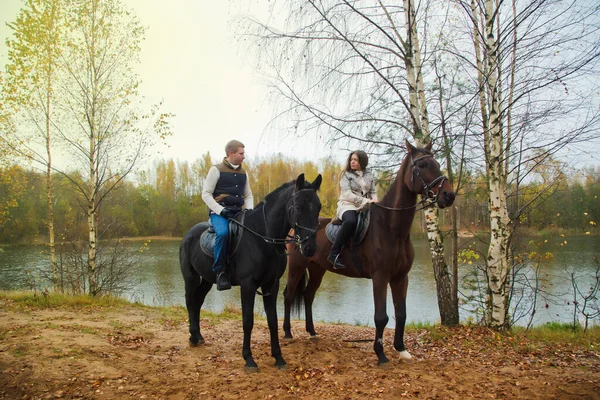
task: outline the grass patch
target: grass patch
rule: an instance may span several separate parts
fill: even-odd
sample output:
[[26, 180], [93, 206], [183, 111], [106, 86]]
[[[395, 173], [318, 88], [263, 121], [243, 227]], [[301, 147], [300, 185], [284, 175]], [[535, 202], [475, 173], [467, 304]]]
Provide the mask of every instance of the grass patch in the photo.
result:
[[429, 330], [434, 328], [436, 324], [424, 322], [419, 321], [417, 322], [412, 322], [405, 325], [405, 331], [412, 331]]
[[[225, 305], [222, 312], [218, 316], [223, 318], [232, 319], [242, 319], [242, 312], [241, 308], [238, 307], [231, 304], [226, 304], [228, 305]], [[208, 316], [207, 314], [209, 313], [203, 313], [203, 315]]]
[[13, 354], [17, 357], [22, 357], [28, 354], [28, 348], [24, 345], [19, 345], [12, 349], [11, 349]]
[[568, 324], [563, 324], [555, 322], [532, 328], [528, 332], [524, 328], [516, 327], [510, 332], [516, 337], [521, 337], [549, 344], [565, 344], [585, 347], [588, 348], [598, 348], [600, 345], [600, 327], [596, 326], [589, 328], [584, 332], [583, 328], [579, 326], [574, 329], [572, 325]]
[[[156, 307], [161, 314], [161, 319], [163, 320], [186, 321], [188, 317], [187, 309], [183, 306], [162, 306], [160, 307]], [[203, 317], [206, 312], [207, 311], [201, 310]]]
[[87, 295], [71, 295], [51, 292], [47, 293], [33, 292], [5, 291], [0, 291], [0, 299], [8, 300], [22, 306], [33, 308], [46, 308], [73, 307], [77, 308], [93, 306], [100, 307], [111, 307], [141, 305], [128, 302], [127, 300], [112, 296], [97, 296], [95, 297]]

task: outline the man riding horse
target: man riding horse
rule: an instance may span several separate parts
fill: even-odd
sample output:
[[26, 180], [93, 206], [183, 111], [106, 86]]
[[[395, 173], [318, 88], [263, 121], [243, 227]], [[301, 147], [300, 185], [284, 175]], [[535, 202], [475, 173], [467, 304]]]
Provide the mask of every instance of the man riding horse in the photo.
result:
[[216, 235], [214, 250], [214, 263], [212, 269], [217, 275], [217, 290], [221, 291], [232, 288], [226, 269], [228, 252], [229, 219], [234, 217], [241, 211], [243, 206], [249, 210], [254, 208], [254, 201], [246, 172], [242, 165], [245, 155], [245, 146], [241, 141], [231, 140], [226, 144], [225, 149], [226, 156], [220, 164], [215, 165], [210, 168], [203, 186], [202, 197], [209, 209], [209, 217]]

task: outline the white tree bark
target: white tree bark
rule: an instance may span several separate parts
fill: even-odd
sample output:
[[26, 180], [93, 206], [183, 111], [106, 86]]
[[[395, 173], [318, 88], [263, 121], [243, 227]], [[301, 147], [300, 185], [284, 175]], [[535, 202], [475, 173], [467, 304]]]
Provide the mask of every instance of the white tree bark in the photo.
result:
[[[407, 79], [409, 87], [410, 110], [415, 121], [413, 134], [419, 146], [425, 146], [430, 140], [429, 119], [425, 94], [422, 70], [414, 0], [404, 0], [404, 7], [407, 33], [406, 60]], [[443, 240], [439, 223], [439, 210], [435, 207], [430, 207], [424, 210], [426, 227], [437, 291], [438, 303], [441, 320], [443, 325], [455, 325], [459, 323], [459, 318], [457, 305], [452, 298], [452, 285], [446, 260]]]
[[510, 270], [509, 255], [510, 224], [507, 207], [505, 188], [503, 134], [499, 118], [500, 112], [500, 94], [498, 88], [498, 43], [494, 34], [494, 26], [496, 9], [494, 0], [486, 0], [485, 7], [485, 38], [486, 59], [488, 76], [486, 89], [490, 106], [489, 125], [489, 139], [486, 156], [487, 162], [487, 175], [489, 190], [490, 222], [491, 234], [487, 260], [489, 297], [488, 302], [488, 325], [493, 328], [502, 329], [509, 327], [508, 315], [507, 284]]

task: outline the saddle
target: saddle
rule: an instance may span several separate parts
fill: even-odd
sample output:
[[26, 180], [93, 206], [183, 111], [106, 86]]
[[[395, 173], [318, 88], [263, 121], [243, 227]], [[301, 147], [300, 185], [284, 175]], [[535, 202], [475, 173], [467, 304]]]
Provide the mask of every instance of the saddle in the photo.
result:
[[[356, 248], [363, 240], [367, 233], [370, 222], [370, 207], [366, 207], [358, 212], [357, 218], [357, 222], [355, 230], [351, 240]], [[327, 239], [333, 244], [340, 228], [342, 223], [341, 219], [335, 218], [326, 226], [325, 231]]]
[[[202, 222], [201, 224], [207, 227], [200, 237], [199, 241], [200, 247], [204, 254], [210, 257], [214, 258], [214, 250], [216, 237], [216, 233], [209, 218], [208, 222]], [[237, 223], [228, 220], [228, 258], [231, 258], [237, 250], [242, 236], [243, 230]], [[244, 210], [234, 218], [243, 224], [246, 211]]]

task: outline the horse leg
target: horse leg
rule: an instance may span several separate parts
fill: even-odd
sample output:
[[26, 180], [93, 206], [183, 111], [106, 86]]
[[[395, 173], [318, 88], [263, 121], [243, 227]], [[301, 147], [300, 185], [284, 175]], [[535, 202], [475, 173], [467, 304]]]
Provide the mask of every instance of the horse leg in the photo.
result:
[[278, 333], [277, 307], [276, 305], [279, 288], [278, 278], [276, 279], [276, 283], [273, 287], [271, 284], [262, 286], [263, 293], [267, 293], [267, 291], [271, 290], [270, 294], [263, 296], [263, 302], [269, 328], [271, 347], [271, 353], [275, 360], [275, 367], [282, 369], [286, 369], [286, 363], [283, 359], [279, 342]]
[[314, 326], [313, 318], [312, 307], [317, 291], [321, 284], [326, 271], [326, 270], [319, 267], [310, 269], [309, 279], [304, 292], [305, 310], [305, 320], [306, 331], [313, 337], [317, 336]]
[[378, 366], [383, 366], [389, 362], [388, 358], [384, 355], [383, 340], [383, 336], [384, 330], [389, 320], [386, 310], [387, 287], [388, 281], [380, 276], [373, 276], [373, 291], [375, 312], [374, 315], [374, 321], [376, 329], [375, 339], [373, 348], [378, 358]]
[[241, 287], [242, 319], [243, 317], [243, 330], [244, 334], [242, 355], [245, 361], [246, 361], [245, 368], [247, 372], [258, 372], [258, 367], [253, 359], [250, 346], [252, 329], [253, 329], [254, 317], [254, 306], [256, 289], [254, 285], [242, 282]]
[[[300, 299], [296, 299], [297, 296], [301, 297], [304, 291], [305, 269], [303, 268], [297, 268], [294, 262], [293, 255], [291, 255], [289, 260], [288, 271], [287, 284], [284, 290], [284, 321], [283, 325], [284, 335], [284, 339], [292, 339], [293, 337], [291, 330], [291, 313], [292, 305], [297, 306], [296, 301], [300, 301]], [[298, 311], [299, 309], [299, 303], [298, 305]]]
[[284, 321], [283, 323], [284, 339], [293, 339], [293, 336], [291, 332], [291, 307], [293, 299], [296, 289], [290, 283], [290, 279], [288, 271], [288, 282], [284, 290]]
[[191, 346], [196, 346], [204, 343], [204, 339], [201, 333], [200, 326], [200, 311], [205, 298], [212, 286], [212, 283], [202, 280], [199, 275], [195, 274], [194, 276], [185, 278], [185, 290], [186, 306], [188, 311], [189, 323], [189, 329], [190, 335], [189, 342]]
[[406, 360], [412, 359], [411, 354], [406, 349], [404, 343], [404, 332], [406, 320], [406, 301], [408, 282], [408, 275], [403, 279], [391, 282], [390, 283], [391, 291], [394, 304], [395, 312], [396, 325], [394, 339], [394, 348], [401, 353], [399, 353], [401, 359]]

